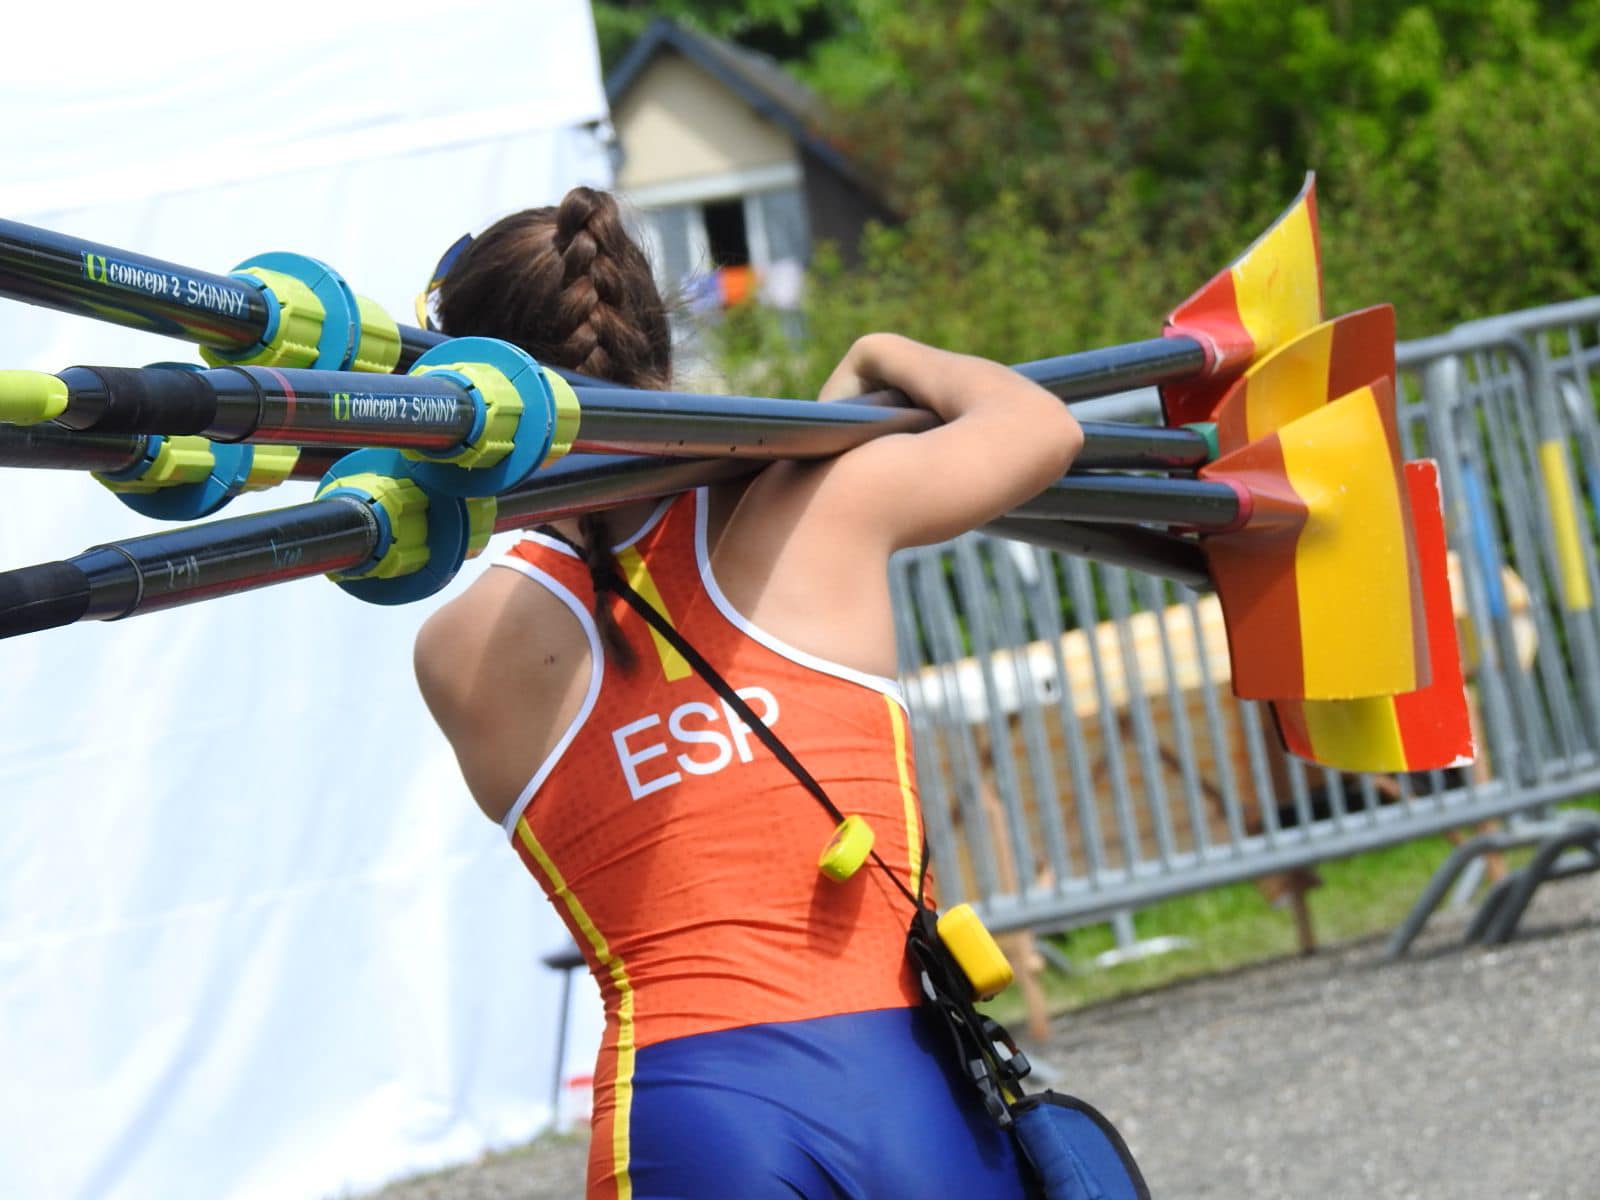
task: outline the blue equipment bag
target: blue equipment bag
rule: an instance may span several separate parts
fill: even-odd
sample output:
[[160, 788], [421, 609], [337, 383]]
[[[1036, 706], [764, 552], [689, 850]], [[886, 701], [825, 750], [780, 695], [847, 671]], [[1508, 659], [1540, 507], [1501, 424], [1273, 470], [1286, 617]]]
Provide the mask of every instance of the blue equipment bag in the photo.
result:
[[1048, 1091], [1021, 1099], [1011, 1107], [1013, 1130], [1022, 1153], [1034, 1171], [1043, 1200], [1151, 1200], [1148, 1188], [1122, 1137], [1102, 1114], [1082, 1100]]
[[1013, 1134], [1039, 1200], [1151, 1200], [1148, 1188], [1123, 1139], [1104, 1116], [1082, 1100], [1048, 1091], [1032, 1096], [1023, 1095], [1021, 1084], [1032, 1068], [1005, 1028], [973, 1007], [969, 981], [939, 936], [933, 911], [920, 907], [908, 931], [907, 947], [925, 1000], [943, 1020], [966, 1075], [977, 1087], [990, 1116]]

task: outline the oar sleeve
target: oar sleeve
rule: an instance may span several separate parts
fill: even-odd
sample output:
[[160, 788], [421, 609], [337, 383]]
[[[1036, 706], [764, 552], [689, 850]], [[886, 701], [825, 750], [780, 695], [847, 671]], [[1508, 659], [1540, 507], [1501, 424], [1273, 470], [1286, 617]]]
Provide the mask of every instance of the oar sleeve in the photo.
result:
[[216, 389], [205, 373], [173, 368], [135, 368], [73, 366], [60, 374], [71, 394], [70, 407], [56, 420], [65, 427], [102, 433], [160, 433], [168, 436], [198, 434], [208, 430], [217, 417], [218, 402]]

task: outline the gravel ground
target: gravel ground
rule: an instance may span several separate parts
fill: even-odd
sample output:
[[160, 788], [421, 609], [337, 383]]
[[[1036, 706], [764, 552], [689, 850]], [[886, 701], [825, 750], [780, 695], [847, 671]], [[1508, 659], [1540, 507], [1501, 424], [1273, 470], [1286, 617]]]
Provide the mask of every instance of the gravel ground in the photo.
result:
[[[1517, 942], [1491, 951], [1460, 946], [1461, 917], [1441, 917], [1400, 965], [1379, 964], [1380, 939], [1113, 1002], [1057, 1020], [1049, 1045], [1031, 1051], [1046, 1081], [1091, 1100], [1122, 1127], [1158, 1200], [1195, 1197], [1402, 1198], [1597, 1200], [1600, 1184], [1600, 876], [1547, 885], [1525, 917]], [[549, 1143], [383, 1190], [380, 1200], [571, 1200], [582, 1195], [584, 1144], [576, 1140]]]

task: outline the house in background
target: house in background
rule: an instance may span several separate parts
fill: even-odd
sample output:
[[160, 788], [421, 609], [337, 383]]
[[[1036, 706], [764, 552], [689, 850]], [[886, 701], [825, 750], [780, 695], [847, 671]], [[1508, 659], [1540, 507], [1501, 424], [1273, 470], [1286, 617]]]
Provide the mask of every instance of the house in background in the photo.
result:
[[818, 241], [831, 241], [847, 259], [854, 258], [866, 222], [895, 220], [855, 165], [819, 133], [820, 101], [768, 56], [658, 20], [633, 45], [605, 82], [620, 153], [617, 187], [639, 212], [659, 280], [669, 289], [679, 289], [699, 308], [723, 306], [753, 297], [781, 310], [798, 308], [805, 268]]

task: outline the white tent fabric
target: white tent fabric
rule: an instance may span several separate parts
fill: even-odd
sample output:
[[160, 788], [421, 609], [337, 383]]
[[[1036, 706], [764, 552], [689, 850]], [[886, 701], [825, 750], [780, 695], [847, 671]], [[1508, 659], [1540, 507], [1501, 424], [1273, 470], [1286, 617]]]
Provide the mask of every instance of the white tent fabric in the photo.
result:
[[[111, 624], [85, 623], [0, 644], [0, 1192], [34, 1198], [320, 1197], [346, 1193], [532, 1136], [547, 1122], [560, 983], [538, 960], [567, 937], [495, 826], [476, 813], [410, 679], [410, 639], [427, 612], [476, 574], [471, 566], [441, 598], [395, 609], [366, 605], [315, 579]], [[7, 70], [0, 74], [0, 215], [215, 272], [265, 250], [291, 249], [327, 260], [401, 319], [443, 246], [501, 214], [610, 177], [591, 14], [581, 0], [281, 4], [261, 13], [189, 0], [155, 6], [54, 3], [7, 14]], [[0, 474], [0, 569], [71, 556], [92, 544], [159, 529], [81, 475], [12, 471]], [[196, 357], [179, 343], [8, 303], [0, 304], [0, 366], [57, 370], [73, 362], [127, 364]], [[598, 1002], [585, 983], [576, 1000], [568, 1070], [585, 1070], [598, 1037]], [[223, 517], [310, 498], [305, 484], [232, 504]]]

